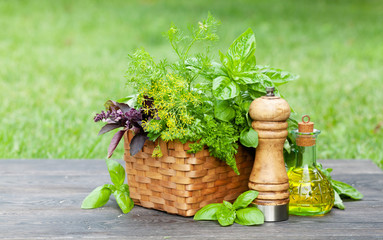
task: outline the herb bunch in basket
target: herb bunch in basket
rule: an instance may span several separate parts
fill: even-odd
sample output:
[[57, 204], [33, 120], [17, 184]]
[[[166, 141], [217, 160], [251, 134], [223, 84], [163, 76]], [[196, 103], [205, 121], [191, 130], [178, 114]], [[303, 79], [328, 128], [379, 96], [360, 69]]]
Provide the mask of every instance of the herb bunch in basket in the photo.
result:
[[[252, 30], [248, 29], [233, 42], [225, 53], [219, 51], [219, 60], [212, 59], [211, 50], [218, 37], [216, 31], [219, 23], [210, 13], [207, 18], [190, 28], [186, 34], [174, 25], [169, 28], [166, 35], [177, 58], [174, 62], [164, 59], [156, 61], [143, 48], [130, 55], [130, 60], [126, 74], [128, 86], [132, 87], [137, 91], [134, 95], [121, 99], [117, 102], [107, 101], [107, 113], [98, 114], [94, 120], [103, 120], [108, 123], [100, 130], [101, 134], [119, 127], [123, 128], [114, 135], [108, 150], [109, 158], [126, 130], [132, 130], [135, 134], [131, 142], [131, 156], [140, 151], [146, 140], [153, 141], [159, 138], [165, 141], [177, 140], [183, 142], [191, 141], [189, 153], [195, 153], [207, 146], [211, 155], [224, 161], [239, 175], [235, 159], [239, 143], [247, 147], [257, 147], [258, 141], [257, 133], [251, 127], [251, 121], [248, 115], [249, 105], [254, 99], [265, 95], [265, 86], [272, 86], [276, 88], [276, 94], [280, 95], [278, 90], [279, 86], [297, 78], [296, 75], [274, 68], [256, 65], [255, 50], [255, 37]], [[154, 157], [162, 156], [159, 144], [152, 153]], [[292, 140], [286, 142], [286, 149]], [[121, 117], [115, 118], [116, 114]]]

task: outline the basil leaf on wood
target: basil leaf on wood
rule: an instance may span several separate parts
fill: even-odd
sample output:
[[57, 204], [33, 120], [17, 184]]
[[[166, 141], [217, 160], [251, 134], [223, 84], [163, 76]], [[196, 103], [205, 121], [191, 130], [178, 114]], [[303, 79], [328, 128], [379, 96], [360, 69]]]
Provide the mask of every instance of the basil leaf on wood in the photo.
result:
[[237, 215], [235, 221], [237, 223], [243, 225], [259, 225], [264, 223], [264, 216], [262, 212], [257, 208], [253, 207], [247, 207], [249, 208], [244, 208], [237, 210], [236, 215]]
[[233, 207], [233, 205], [229, 202], [224, 200], [223, 203], [223, 205], [229, 209], [232, 209]]
[[102, 206], [106, 204], [108, 201], [112, 192], [107, 186], [107, 184], [100, 186], [95, 189], [84, 199], [82, 203], [81, 208], [86, 209], [97, 208]]
[[217, 100], [225, 100], [234, 98], [239, 95], [240, 91], [240, 89], [238, 85], [233, 81], [229, 78], [225, 76], [219, 76], [213, 80], [213, 87], [212, 85], [213, 94]]
[[240, 134], [240, 140], [241, 144], [247, 147], [251, 147], [256, 148], [258, 144], [258, 134], [254, 129], [249, 127], [249, 128], [244, 128]]
[[236, 212], [235, 209], [229, 209], [225, 204], [225, 202], [228, 203], [228, 202], [224, 201], [224, 205], [221, 206], [216, 213], [217, 219], [221, 226], [228, 226], [233, 224], [235, 220], [236, 216]]
[[120, 141], [126, 131], [127, 130], [121, 130], [117, 132], [116, 132], [112, 139], [110, 144], [108, 148], [108, 158], [110, 158], [111, 157], [113, 153]]
[[250, 191], [247, 191], [238, 196], [238, 197], [233, 204], [234, 209], [238, 209], [247, 207], [250, 203], [252, 203], [257, 196], [258, 196], [258, 192], [253, 190], [248, 190]]
[[219, 119], [219, 120], [228, 122], [235, 118], [236, 112], [235, 114], [235, 110], [231, 107], [229, 102], [227, 101], [222, 101], [218, 100], [215, 102], [214, 109], [214, 114], [215, 118]]
[[119, 206], [124, 214], [125, 214], [131, 211], [131, 210], [134, 206], [134, 203], [127, 193], [123, 192], [119, 190], [117, 190], [113, 193]]
[[193, 219], [196, 220], [217, 220], [217, 216], [216, 215], [217, 211], [221, 208], [222, 204], [218, 203], [214, 203], [205, 206], [198, 211], [195, 215]]
[[339, 195], [337, 191], [336, 190], [332, 190], [334, 191], [335, 200], [334, 201], [334, 206], [342, 210], [346, 209], [345, 208], [345, 207], [342, 200]]
[[123, 192], [129, 195], [130, 195], [129, 186], [127, 184], [123, 184], [119, 186], [118, 189]]
[[125, 178], [125, 171], [121, 164], [114, 160], [108, 159], [106, 159], [106, 162], [107, 166], [110, 176], [111, 180], [116, 187], [117, 187], [121, 186], [124, 182]]
[[334, 189], [338, 192], [341, 197], [344, 196], [346, 196], [356, 200], [362, 199], [363, 198], [363, 194], [362, 194], [357, 190], [353, 187], [349, 185], [346, 183], [334, 180], [331, 180], [332, 185]]

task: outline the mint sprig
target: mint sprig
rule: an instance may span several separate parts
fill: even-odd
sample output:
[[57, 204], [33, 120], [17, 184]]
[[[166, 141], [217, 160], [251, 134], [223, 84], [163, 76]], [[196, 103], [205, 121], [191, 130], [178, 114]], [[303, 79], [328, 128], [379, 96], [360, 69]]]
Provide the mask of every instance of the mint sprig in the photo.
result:
[[96, 188], [84, 199], [82, 203], [81, 208], [85, 209], [89, 209], [98, 208], [103, 206], [107, 203], [112, 193], [114, 195], [117, 202], [123, 213], [129, 213], [134, 206], [134, 202], [130, 197], [129, 186], [126, 184], [124, 184], [125, 176], [125, 171], [123, 167], [116, 161], [110, 159], [106, 159], [106, 162], [110, 176], [111, 180], [113, 184], [105, 184]]
[[242, 225], [259, 225], [264, 223], [264, 216], [262, 212], [257, 208], [252, 205], [250, 205], [258, 195], [258, 191], [250, 190], [243, 193], [237, 198], [233, 204], [224, 200], [223, 203], [215, 203], [207, 205], [199, 210], [194, 216], [194, 220], [217, 220], [221, 226], [230, 226], [235, 222]]

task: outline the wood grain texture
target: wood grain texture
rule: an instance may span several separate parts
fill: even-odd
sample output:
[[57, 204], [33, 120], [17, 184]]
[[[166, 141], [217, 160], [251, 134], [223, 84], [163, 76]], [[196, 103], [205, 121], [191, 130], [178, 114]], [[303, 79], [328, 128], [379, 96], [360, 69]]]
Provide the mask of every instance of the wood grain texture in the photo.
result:
[[358, 188], [364, 195], [364, 199], [360, 201], [345, 201], [346, 210], [333, 209], [330, 213], [322, 217], [306, 217], [290, 216], [289, 221], [274, 223], [267, 223], [261, 226], [248, 227], [235, 224], [229, 227], [221, 227], [215, 222], [196, 222], [189, 218], [167, 214], [156, 210], [151, 210], [136, 206], [130, 213], [125, 215], [121, 213], [114, 198], [103, 207], [99, 209], [85, 210], [80, 209], [81, 202], [91, 190], [100, 185], [110, 182], [104, 160], [0, 160], [0, 239], [163, 239], [315, 239], [383, 239], [383, 172], [369, 160], [331, 160], [321, 161], [325, 167], [334, 168], [333, 179], [344, 181]]
[[[274, 96], [264, 96], [255, 100], [250, 104], [249, 113], [253, 121], [252, 128], [258, 133], [258, 144], [256, 151], [253, 167], [249, 180], [248, 187], [259, 192], [258, 198], [253, 202], [258, 205], [286, 205], [289, 201], [289, 181], [284, 163], [283, 150], [284, 143], [288, 134], [287, 129], [288, 125], [286, 121], [290, 115], [290, 107], [284, 99]], [[266, 214], [265, 221], [270, 221]]]

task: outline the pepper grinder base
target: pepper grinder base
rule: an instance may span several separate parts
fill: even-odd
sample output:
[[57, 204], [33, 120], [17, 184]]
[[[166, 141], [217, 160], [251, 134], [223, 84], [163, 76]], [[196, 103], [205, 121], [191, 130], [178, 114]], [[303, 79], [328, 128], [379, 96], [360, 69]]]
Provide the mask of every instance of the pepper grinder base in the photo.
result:
[[286, 205], [257, 205], [258, 209], [262, 211], [264, 215], [265, 219], [265, 222], [275, 222], [288, 220], [289, 217], [288, 204], [284, 204]]

